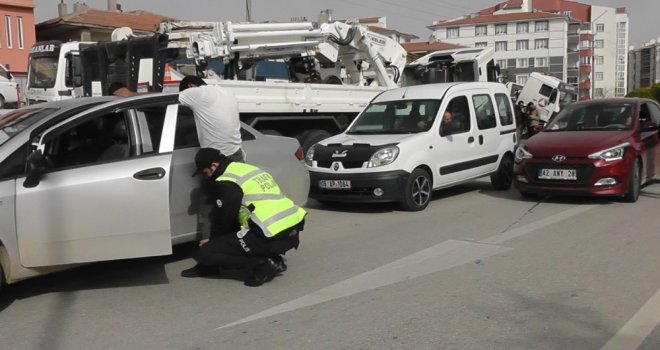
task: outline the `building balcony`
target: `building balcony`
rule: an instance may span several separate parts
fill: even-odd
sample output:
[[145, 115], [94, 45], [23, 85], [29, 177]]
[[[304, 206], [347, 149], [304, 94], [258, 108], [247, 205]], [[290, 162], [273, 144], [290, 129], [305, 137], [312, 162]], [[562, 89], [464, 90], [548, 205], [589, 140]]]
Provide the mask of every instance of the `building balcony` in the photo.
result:
[[579, 68], [579, 72], [582, 74], [590, 74], [592, 71], [592, 66], [588, 64], [581, 64]]
[[594, 35], [590, 33], [580, 33], [579, 35], [580, 41], [592, 41], [594, 37]]
[[580, 53], [580, 57], [592, 57], [593, 55], [593, 50], [590, 48], [581, 48], [579, 52]]
[[591, 83], [590, 79], [588, 79], [579, 82], [578, 87], [581, 90], [590, 90], [591, 88]]

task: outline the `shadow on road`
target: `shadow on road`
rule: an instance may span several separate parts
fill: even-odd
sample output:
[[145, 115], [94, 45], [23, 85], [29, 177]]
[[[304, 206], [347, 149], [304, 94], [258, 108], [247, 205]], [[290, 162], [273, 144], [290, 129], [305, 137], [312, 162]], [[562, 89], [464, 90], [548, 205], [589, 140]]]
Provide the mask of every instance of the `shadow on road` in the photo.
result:
[[98, 262], [80, 266], [67, 270], [33, 278], [10, 285], [3, 286], [0, 298], [0, 311], [4, 310], [15, 301], [49, 293], [70, 292], [76, 291], [136, 286], [168, 284], [169, 280], [165, 271], [165, 265], [174, 262], [190, 258], [196, 247], [195, 242], [174, 246], [172, 255], [111, 261]]

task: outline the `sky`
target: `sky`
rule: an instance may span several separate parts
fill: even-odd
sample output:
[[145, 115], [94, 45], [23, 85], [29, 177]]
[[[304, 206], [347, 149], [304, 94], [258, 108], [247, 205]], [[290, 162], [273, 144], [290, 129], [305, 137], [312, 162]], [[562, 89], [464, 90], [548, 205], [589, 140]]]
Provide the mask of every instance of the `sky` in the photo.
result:
[[[316, 21], [320, 10], [331, 9], [335, 20], [339, 20], [366, 17], [387, 17], [387, 27], [405, 33], [417, 35], [420, 39], [415, 41], [423, 41], [428, 39], [431, 33], [428, 28], [434, 21], [456, 18], [496, 4], [498, 0], [343, 0], [326, 1], [315, 0], [250, 0], [252, 9], [252, 21], [288, 21], [294, 17], [305, 17], [311, 21]], [[124, 11], [144, 10], [181, 19], [209, 21], [225, 21], [240, 22], [246, 19], [246, 0], [189, 0], [183, 1], [175, 0], [118, 0]], [[657, 17], [660, 12], [660, 0], [580, 0], [579, 2], [594, 5], [610, 7], [626, 7], [630, 23], [630, 44], [639, 47], [649, 41], [660, 37], [660, 28], [657, 24]], [[35, 0], [35, 15], [37, 23], [56, 17], [58, 4], [63, 1], [67, 4], [68, 10], [72, 11], [75, 0]], [[107, 0], [77, 0], [97, 9], [107, 9]]]

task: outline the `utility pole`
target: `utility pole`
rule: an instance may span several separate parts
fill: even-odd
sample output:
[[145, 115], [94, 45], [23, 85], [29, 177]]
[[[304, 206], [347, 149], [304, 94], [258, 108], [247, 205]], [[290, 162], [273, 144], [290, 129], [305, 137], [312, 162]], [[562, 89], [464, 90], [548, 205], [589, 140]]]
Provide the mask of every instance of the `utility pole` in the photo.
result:
[[251, 4], [251, 0], [246, 0], [246, 20], [247, 22], [251, 22], [251, 8], [252, 8]]

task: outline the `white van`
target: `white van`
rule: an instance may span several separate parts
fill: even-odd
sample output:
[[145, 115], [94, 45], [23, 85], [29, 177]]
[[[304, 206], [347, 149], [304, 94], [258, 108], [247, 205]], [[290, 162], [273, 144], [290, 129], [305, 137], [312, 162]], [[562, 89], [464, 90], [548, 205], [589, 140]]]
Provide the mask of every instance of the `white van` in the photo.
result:
[[524, 85], [520, 90], [516, 98], [516, 103], [522, 102], [526, 105], [531, 102], [536, 106], [542, 121], [546, 122], [551, 118], [553, 114], [557, 113], [567, 105], [577, 100], [577, 89], [570, 85], [555, 77], [536, 72], [532, 72]]
[[18, 100], [18, 91], [17, 84], [14, 79], [12, 75], [7, 68], [0, 63], [0, 109], [10, 108], [16, 108]]
[[306, 163], [310, 172], [310, 197], [323, 202], [400, 202], [404, 210], [421, 211], [428, 205], [432, 190], [448, 187], [490, 174], [493, 186], [497, 189], [508, 189], [512, 182], [514, 146], [516, 142], [516, 128], [512, 102], [504, 84], [485, 82], [467, 82], [421, 85], [389, 90], [375, 97], [343, 133], [321, 141], [309, 149], [306, 155]]

